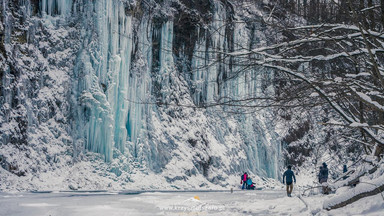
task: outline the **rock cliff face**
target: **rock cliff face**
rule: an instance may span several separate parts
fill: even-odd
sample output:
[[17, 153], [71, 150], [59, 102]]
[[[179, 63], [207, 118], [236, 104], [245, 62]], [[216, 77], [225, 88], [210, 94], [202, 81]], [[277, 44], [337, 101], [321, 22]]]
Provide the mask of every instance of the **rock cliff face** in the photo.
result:
[[[251, 114], [232, 106], [213, 106], [219, 102], [225, 103], [230, 99], [240, 99], [250, 95], [262, 97], [267, 90], [269, 94], [274, 91], [270, 81], [273, 77], [273, 73], [262, 68], [252, 68], [244, 71], [241, 63], [244, 59], [229, 57], [226, 53], [252, 48], [266, 43], [263, 24], [259, 16], [260, 12], [252, 5], [234, 5], [230, 1], [176, 0], [141, 1], [127, 0], [3, 0], [1, 8], [0, 37], [0, 78], [1, 82], [0, 101], [0, 169], [6, 180], [1, 185], [2, 191], [18, 187], [22, 189], [37, 189], [55, 187], [38, 184], [47, 180], [46, 172], [61, 178], [63, 182], [71, 183], [74, 168], [83, 174], [86, 170], [123, 185], [133, 184], [132, 176], [140, 174], [158, 176], [171, 185], [176, 185], [180, 182], [198, 182], [189, 185], [204, 186], [211, 183], [226, 186], [242, 172], [247, 171], [259, 176], [278, 178], [280, 151], [280, 143], [267, 109]], [[12, 182], [15, 176], [20, 176], [17, 184]], [[27, 187], [22, 181], [32, 181]], [[255, 21], [245, 22], [248, 18]]]

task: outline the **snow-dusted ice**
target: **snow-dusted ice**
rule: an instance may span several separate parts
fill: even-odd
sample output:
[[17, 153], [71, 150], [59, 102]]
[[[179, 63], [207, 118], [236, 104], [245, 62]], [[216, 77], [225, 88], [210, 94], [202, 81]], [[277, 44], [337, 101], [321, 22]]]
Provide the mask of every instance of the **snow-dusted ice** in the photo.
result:
[[23, 215], [38, 216], [65, 216], [69, 215], [80, 216], [85, 216], [89, 215], [96, 216], [155, 215], [273, 215], [365, 215], [376, 216], [383, 215], [384, 211], [384, 202], [380, 195], [363, 199], [353, 204], [339, 210], [326, 211], [321, 208], [323, 200], [328, 197], [320, 195], [308, 197], [299, 197], [298, 191], [294, 192], [292, 197], [286, 197], [285, 192], [281, 190], [267, 190], [245, 191], [236, 190], [232, 193], [229, 191], [218, 191], [210, 192], [204, 191], [182, 192], [162, 191], [164, 192], [151, 192], [139, 193], [134, 191], [118, 192], [67, 192], [33, 193], [0, 194], [0, 216], [6, 215], [19, 216]]

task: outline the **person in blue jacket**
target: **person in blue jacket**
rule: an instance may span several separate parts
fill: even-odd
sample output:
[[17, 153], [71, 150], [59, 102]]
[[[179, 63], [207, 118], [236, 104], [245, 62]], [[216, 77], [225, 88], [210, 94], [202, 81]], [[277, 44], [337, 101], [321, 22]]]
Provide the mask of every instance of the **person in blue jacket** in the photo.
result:
[[253, 183], [251, 178], [249, 176], [246, 182], [247, 184], [247, 189], [250, 190], [254, 190], [255, 188], [254, 184]]
[[283, 184], [286, 183], [286, 189], [288, 198], [289, 197], [291, 197], [291, 195], [293, 188], [293, 179], [296, 184], [296, 179], [294, 174], [292, 170], [290, 169], [292, 168], [291, 165], [288, 165], [288, 169], [284, 172], [283, 177]]

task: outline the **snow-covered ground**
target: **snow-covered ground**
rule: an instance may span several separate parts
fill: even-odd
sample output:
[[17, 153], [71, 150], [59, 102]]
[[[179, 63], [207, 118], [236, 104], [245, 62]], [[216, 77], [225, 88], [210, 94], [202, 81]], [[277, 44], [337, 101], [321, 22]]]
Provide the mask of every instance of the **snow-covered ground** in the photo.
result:
[[375, 216], [384, 215], [384, 200], [378, 195], [360, 200], [346, 207], [337, 210], [327, 211], [322, 209], [323, 200], [329, 198], [322, 195], [316, 195], [308, 197], [298, 197], [299, 191], [294, 191], [294, 196], [290, 198], [285, 196], [285, 192], [281, 190], [267, 190], [243, 191], [235, 190], [232, 194], [229, 190], [212, 192], [202, 191], [178, 192], [167, 191], [138, 193], [134, 191], [118, 192], [61, 192], [39, 193], [0, 193], [0, 216], [10, 215], [15, 216], [22, 215], [37, 216], [56, 216], [79, 215], [84, 216], [89, 215], [96, 216], [101, 215], [115, 216], [134, 215], [249, 215], [365, 215]]

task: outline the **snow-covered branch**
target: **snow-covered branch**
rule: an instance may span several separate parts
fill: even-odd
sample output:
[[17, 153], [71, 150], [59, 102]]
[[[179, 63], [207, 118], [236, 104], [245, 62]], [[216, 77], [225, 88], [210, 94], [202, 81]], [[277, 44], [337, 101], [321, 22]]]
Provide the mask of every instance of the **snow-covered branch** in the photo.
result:
[[[295, 71], [292, 70], [286, 67], [269, 64], [262, 62], [254, 62], [258, 65], [286, 73], [296, 78], [297, 78], [311, 86], [322, 98], [326, 100], [333, 109], [346, 121], [350, 124], [355, 123], [356, 123], [356, 120], [341, 108], [339, 104], [333, 100], [332, 99], [322, 88], [318, 86], [309, 78], [305, 77], [302, 73]], [[362, 130], [366, 133], [381, 146], [384, 146], [384, 141], [381, 137], [377, 136], [376, 132], [369, 128], [365, 127], [361, 127]]]

